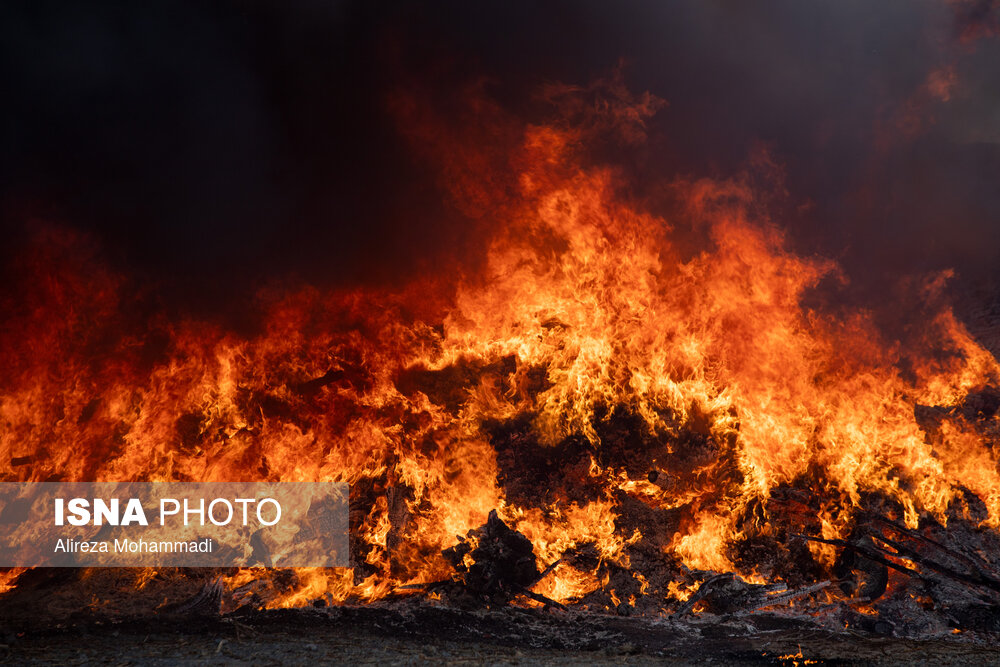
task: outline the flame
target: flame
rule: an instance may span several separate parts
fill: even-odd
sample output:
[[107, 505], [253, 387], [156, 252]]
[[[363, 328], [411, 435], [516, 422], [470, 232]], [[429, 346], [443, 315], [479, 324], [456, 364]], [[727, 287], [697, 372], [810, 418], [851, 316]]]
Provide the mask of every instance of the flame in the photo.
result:
[[[676, 226], [623, 195], [617, 172], [581, 161], [588, 130], [554, 126], [523, 126], [502, 174], [485, 173], [476, 188], [477, 205], [498, 201], [485, 270], [441, 292], [421, 283], [397, 294], [372, 290], [325, 293], [308, 287], [280, 295], [262, 293], [260, 333], [242, 336], [206, 321], [130, 320], [128, 282], [87, 257], [81, 237], [52, 229], [43, 233], [24, 270], [29, 288], [0, 337], [0, 359], [10, 371], [0, 384], [0, 470], [5, 480], [347, 481], [352, 485], [352, 570], [298, 570], [293, 583], [274, 589], [269, 606], [382, 599], [401, 584], [438, 581], [451, 574], [441, 552], [498, 508], [505, 520], [531, 540], [541, 568], [586, 547], [595, 553], [594, 563], [561, 562], [534, 589], [557, 601], [574, 601], [609, 584], [605, 565], [630, 566], [630, 548], [644, 538], [643, 529], [623, 525], [620, 504], [626, 496], [654, 510], [683, 512], [680, 527], [662, 544], [662, 557], [695, 570], [734, 571], [751, 581], [732, 554], [732, 544], [749, 530], [767, 530], [766, 520], [748, 528], [737, 520], [780, 486], [805, 486], [821, 499], [821, 535], [844, 537], [851, 512], [871, 493], [899, 504], [910, 526], [923, 511], [943, 520], [961, 485], [986, 505], [985, 526], [1000, 527], [1000, 483], [995, 456], [974, 428], [946, 421], [932, 438], [915, 420], [914, 405], [957, 406], [973, 389], [997, 380], [997, 362], [947, 309], [924, 323], [924, 342], [907, 349], [883, 339], [868, 313], [825, 312], [805, 306], [809, 292], [839, 273], [832, 261], [793, 254], [777, 226], [761, 214], [755, 194], [743, 180], [690, 182], [678, 185], [704, 243], [694, 254], [682, 249]], [[556, 452], [562, 443], [576, 442], [592, 456], [556, 489], [539, 489], [532, 500], [504, 486], [493, 424], [525, 422], [525, 447]], [[609, 414], [634, 417], [629, 456], [607, 458]], [[667, 470], [670, 484], [655, 484], [628, 470], [631, 455]], [[234, 592], [265, 574], [245, 569], [226, 579]], [[638, 123], [657, 105], [646, 104], [618, 117]], [[671, 581], [664, 591], [681, 601], [692, 588]], [[811, 545], [822, 565], [833, 565], [830, 547]], [[495, 161], [476, 158], [470, 164], [493, 170]]]
[[709, 514], [702, 517], [699, 523], [690, 533], [679, 535], [672, 547], [688, 567], [700, 570], [733, 571], [734, 565], [725, 554], [726, 547], [733, 534], [731, 523], [725, 519], [713, 514]]

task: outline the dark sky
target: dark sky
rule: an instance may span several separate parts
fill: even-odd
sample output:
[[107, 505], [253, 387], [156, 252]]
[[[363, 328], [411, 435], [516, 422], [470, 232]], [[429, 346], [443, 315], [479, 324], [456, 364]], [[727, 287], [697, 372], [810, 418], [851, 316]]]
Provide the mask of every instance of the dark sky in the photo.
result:
[[[864, 290], [897, 274], [955, 267], [964, 281], [982, 280], [1000, 267], [1000, 39], [989, 38], [1000, 21], [998, 3], [977, 0], [888, 2], [779, 0], [760, 5], [733, 0], [506, 2], [183, 2], [51, 2], [34, 0], [0, 4], [0, 62], [4, 101], [0, 108], [0, 202], [7, 253], [15, 252], [27, 220], [43, 219], [91, 231], [116, 265], [155, 279], [184, 300], [235, 298], [271, 279], [291, 274], [317, 284], [394, 283], [468, 252], [475, 241], [469, 222], [445, 203], [431, 169], [409, 150], [385, 101], [396, 87], [418, 83], [442, 97], [464, 81], [486, 76], [499, 101], [515, 109], [545, 82], [586, 83], [623, 61], [626, 81], [635, 92], [649, 90], [669, 102], [652, 124], [641, 181], [652, 185], [681, 177], [727, 177], [742, 169], [755, 148], [764, 145], [785, 169], [789, 198], [782, 219], [798, 249], [836, 257]], [[927, 77], [935, 70], [950, 73], [954, 85], [932, 92]]]

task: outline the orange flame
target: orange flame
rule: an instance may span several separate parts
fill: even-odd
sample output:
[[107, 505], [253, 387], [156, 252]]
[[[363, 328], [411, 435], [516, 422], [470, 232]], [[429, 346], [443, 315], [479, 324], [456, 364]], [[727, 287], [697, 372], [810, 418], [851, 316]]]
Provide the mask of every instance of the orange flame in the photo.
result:
[[[262, 332], [247, 338], [200, 321], [169, 322], [157, 316], [132, 324], [125, 280], [80, 258], [81, 239], [52, 232], [42, 237], [25, 283], [31, 285], [0, 337], [0, 360], [10, 370], [0, 385], [0, 470], [5, 480], [348, 481], [352, 486], [353, 571], [301, 570], [296, 585], [273, 595], [271, 606], [383, 598], [399, 584], [440, 580], [450, 574], [441, 552], [495, 509], [532, 541], [541, 567], [584, 545], [593, 545], [598, 562], [629, 567], [629, 548], [644, 536], [619, 524], [620, 499], [627, 496], [654, 508], [687, 512], [662, 554], [693, 569], [738, 570], [729, 548], [745, 529], [736, 519], [780, 485], [807, 484], [822, 501], [822, 535], [843, 537], [848, 522], [833, 508], [858, 506], [867, 492], [898, 502], [912, 525], [921, 511], [942, 519], [961, 485], [987, 504], [986, 525], [1000, 527], [1000, 483], [996, 459], [975, 430], [946, 422], [931, 439], [914, 418], [914, 405], [956, 406], [972, 389], [997, 380], [998, 364], [947, 310], [927, 323], [923, 349], [903, 349], [883, 342], [867, 313], [825, 313], [803, 306], [806, 294], [837, 269], [830, 261], [793, 255], [776, 226], [759, 215], [754, 193], [740, 181], [688, 183], [688, 211], [708, 239], [699, 252], [689, 256], [675, 243], [673, 225], [620, 194], [614, 170], [581, 165], [582, 130], [528, 125], [501, 177], [485, 173], [476, 190], [477, 205], [502, 201], [484, 272], [461, 280], [449, 306], [415, 309], [423, 284], [397, 295], [364, 291], [325, 294], [308, 287], [276, 298], [265, 296]], [[507, 498], [488, 424], [526, 417], [537, 445], [553, 447], [574, 437], [602, 450], [601, 421], [614, 409], [636, 416], [643, 445], [676, 479], [665, 487], [628, 473], [624, 462], [596, 461], [567, 483], [600, 487], [590, 500], [571, 499], [558, 489], [533, 505]], [[601, 568], [566, 562], [540, 581], [537, 591], [559, 601], [574, 600], [608, 584]], [[248, 569], [228, 579], [234, 591], [262, 573]], [[655, 110], [648, 102], [632, 114], [617, 114], [632, 123]], [[691, 591], [673, 581], [668, 593], [683, 600]], [[813, 550], [829, 568], [833, 555], [818, 545]], [[493, 160], [472, 160], [486, 170]]]

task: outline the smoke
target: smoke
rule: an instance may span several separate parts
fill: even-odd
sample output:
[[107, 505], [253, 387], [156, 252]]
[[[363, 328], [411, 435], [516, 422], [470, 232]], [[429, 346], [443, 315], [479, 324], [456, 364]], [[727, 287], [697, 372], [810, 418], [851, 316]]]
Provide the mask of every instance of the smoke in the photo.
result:
[[[958, 283], [988, 280], [999, 260], [1000, 96], [997, 3], [966, 0], [897, 3], [780, 1], [764, 11], [724, 0], [593, 2], [426, 3], [296, 2], [5, 3], [0, 10], [0, 59], [7, 101], [1, 110], [0, 204], [9, 253], [17, 253], [16, 237], [34, 218], [67, 225], [90, 233], [127, 272], [152, 278], [183, 303], [206, 310], [239, 299], [274, 281], [303, 279], [320, 285], [401, 284], [444, 266], [474, 262], [490, 222], [489, 202], [463, 205], [447, 193], [465, 173], [436, 170], [420, 146], [419, 126], [401, 123], [429, 106], [457, 120], [470, 111], [455, 107], [456, 92], [478, 86], [479, 98], [529, 122], [566, 91], [581, 93], [620, 63], [624, 86], [668, 103], [641, 125], [642, 140], [611, 151], [595, 147], [595, 159], [614, 161], [638, 196], [669, 213], [668, 183], [705, 177], [724, 179], [751, 169], [763, 150], [784, 174], [774, 212], [798, 251], [837, 258], [860, 298], [876, 303], [893, 277], [955, 269]], [[467, 149], [503, 150], [505, 128], [482, 127], [465, 138]], [[401, 115], [401, 100], [419, 101]]]

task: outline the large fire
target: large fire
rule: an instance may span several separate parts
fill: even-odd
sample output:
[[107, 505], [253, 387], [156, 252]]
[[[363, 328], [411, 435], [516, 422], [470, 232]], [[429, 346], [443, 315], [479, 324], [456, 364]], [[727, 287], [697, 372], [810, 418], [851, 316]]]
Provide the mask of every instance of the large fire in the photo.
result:
[[[681, 246], [672, 224], [623, 192], [617, 171], [581, 158], [595, 131], [623, 134], [633, 142], [657, 104], [649, 97], [626, 104], [620, 96], [569, 122], [527, 126], [499, 120], [513, 145], [475, 147], [418, 127], [412, 134], [440, 157], [456, 198], [479, 209], [492, 231], [486, 267], [457, 279], [445, 274], [401, 291], [324, 292], [310, 288], [260, 295], [261, 328], [247, 336], [205, 322], [170, 319], [121, 277], [87, 259], [86, 240], [60, 231], [43, 232], [17, 274], [22, 293], [5, 305], [11, 314], [0, 333], [0, 467], [4, 481], [343, 481], [351, 483], [352, 569], [299, 571], [261, 603], [272, 607], [375, 599], [452, 576], [443, 553], [494, 511], [531, 541], [540, 570], [555, 564], [532, 590], [564, 604], [595, 598], [615, 603], [655, 594], [661, 602], [686, 599], [702, 571], [735, 572], [748, 581], [789, 577], [789, 572], [762, 571], [746, 545], [765, 543], [784, 553], [793, 532], [847, 540], [857, 512], [877, 504], [910, 528], [924, 515], [944, 523], [956, 515], [994, 529], [1000, 526], [1000, 475], [983, 420], [962, 419], [950, 410], [997, 381], [1000, 367], [947, 309], [921, 314], [905, 344], [886, 339], [867, 312], [805, 305], [821, 282], [843, 280], [834, 262], [793, 254], [746, 180], [688, 182], [678, 186], [703, 245], [695, 252]], [[831, 577], [835, 554], [830, 544], [809, 544], [816, 577]], [[225, 578], [231, 591], [273, 574], [246, 568]], [[944, 415], [930, 428], [918, 405]], [[683, 573], [651, 585], [653, 572]], [[978, 515], [966, 500], [973, 495], [986, 506]], [[136, 587], [152, 574], [137, 572]], [[13, 586], [20, 571], [4, 575]]]

